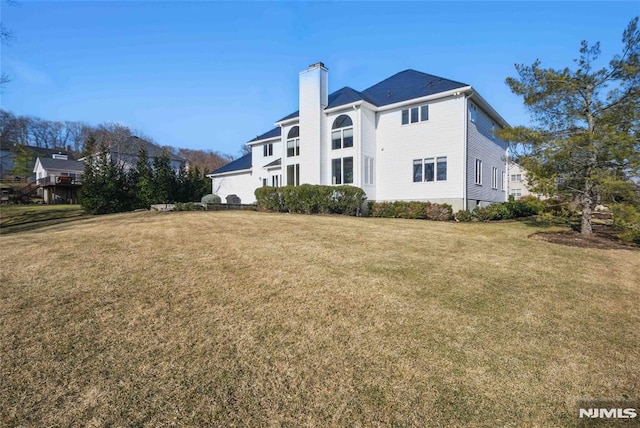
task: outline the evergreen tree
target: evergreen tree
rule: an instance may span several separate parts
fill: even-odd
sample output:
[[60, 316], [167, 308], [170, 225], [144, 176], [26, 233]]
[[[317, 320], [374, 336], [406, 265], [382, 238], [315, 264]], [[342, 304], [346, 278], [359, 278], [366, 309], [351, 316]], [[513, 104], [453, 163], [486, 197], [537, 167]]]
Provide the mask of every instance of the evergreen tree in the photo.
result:
[[153, 193], [153, 197], [154, 203], [171, 203], [176, 201], [178, 186], [177, 176], [171, 166], [171, 162], [167, 152], [163, 151], [162, 155], [153, 157], [153, 176], [154, 180]]
[[530, 66], [516, 65], [519, 78], [507, 78], [506, 82], [515, 94], [522, 96], [536, 124], [534, 128], [520, 127], [507, 129], [497, 132], [500, 137], [514, 144], [515, 160], [528, 170], [527, 178], [533, 186], [533, 191], [555, 196], [563, 196], [577, 201], [582, 210], [581, 234], [592, 235], [591, 217], [595, 204], [617, 202], [629, 198], [640, 179], [640, 32], [638, 28], [638, 18], [634, 18], [623, 33], [623, 54], [614, 56], [606, 68], [596, 69], [596, 60], [600, 53], [599, 42], [591, 47], [583, 40], [575, 70], [542, 68], [538, 60]]
[[141, 146], [138, 156], [135, 168], [130, 171], [130, 179], [129, 179], [132, 191], [131, 199], [133, 203], [133, 208], [149, 208], [154, 202], [154, 182], [153, 171], [150, 165], [149, 166], [148, 154], [144, 146]]
[[83, 208], [88, 212], [92, 214], [104, 214], [125, 211], [131, 208], [127, 178], [121, 166], [116, 163], [110, 156], [106, 147], [102, 146], [98, 154], [86, 158], [83, 182], [80, 201]]

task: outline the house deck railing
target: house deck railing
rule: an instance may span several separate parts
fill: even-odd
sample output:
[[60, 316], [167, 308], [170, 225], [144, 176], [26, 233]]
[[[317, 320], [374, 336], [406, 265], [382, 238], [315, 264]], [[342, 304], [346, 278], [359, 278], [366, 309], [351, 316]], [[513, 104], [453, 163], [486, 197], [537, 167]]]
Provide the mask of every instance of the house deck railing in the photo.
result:
[[39, 186], [60, 185], [82, 185], [82, 177], [77, 177], [57, 175], [51, 175], [46, 177], [41, 178], [36, 181]]

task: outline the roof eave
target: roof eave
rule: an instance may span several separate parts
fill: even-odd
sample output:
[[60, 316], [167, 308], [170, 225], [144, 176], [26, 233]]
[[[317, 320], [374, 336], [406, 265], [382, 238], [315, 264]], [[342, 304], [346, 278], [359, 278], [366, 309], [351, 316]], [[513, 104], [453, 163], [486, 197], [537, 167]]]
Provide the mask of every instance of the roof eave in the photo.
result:
[[279, 141], [281, 138], [281, 136], [277, 136], [275, 137], [271, 137], [258, 140], [253, 140], [246, 143], [249, 146], [264, 144], [265, 142], [274, 141]]
[[286, 126], [286, 125], [294, 123], [299, 122], [299, 116], [296, 116], [296, 117], [284, 120], [281, 120], [275, 123], [276, 126]]
[[395, 103], [382, 106], [377, 108], [377, 111], [383, 111], [395, 109], [409, 105], [433, 100], [452, 96], [456, 96], [461, 94], [472, 90], [472, 86], [466, 86], [425, 96], [411, 99]]
[[494, 119], [498, 122], [501, 127], [506, 128], [511, 126], [476, 90], [472, 89], [471, 88], [471, 93], [469, 97], [478, 103], [478, 105]]
[[244, 173], [248, 172], [250, 173], [252, 169], [250, 168], [246, 168], [248, 169], [237, 170], [227, 171], [219, 173], [211, 173], [206, 175], [207, 177], [212, 178], [229, 175]]

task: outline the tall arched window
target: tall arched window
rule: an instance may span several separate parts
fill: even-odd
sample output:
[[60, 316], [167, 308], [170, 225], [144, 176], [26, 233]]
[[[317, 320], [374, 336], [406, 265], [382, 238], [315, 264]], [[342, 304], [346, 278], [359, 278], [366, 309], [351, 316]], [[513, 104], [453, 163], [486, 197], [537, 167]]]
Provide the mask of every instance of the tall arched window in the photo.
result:
[[339, 115], [335, 120], [332, 127], [332, 149], [339, 149], [344, 148], [353, 147], [353, 124], [352, 120], [349, 116], [345, 115]]
[[300, 145], [299, 136], [299, 126], [294, 126], [289, 132], [287, 136], [287, 157], [298, 156], [299, 154], [299, 143]]

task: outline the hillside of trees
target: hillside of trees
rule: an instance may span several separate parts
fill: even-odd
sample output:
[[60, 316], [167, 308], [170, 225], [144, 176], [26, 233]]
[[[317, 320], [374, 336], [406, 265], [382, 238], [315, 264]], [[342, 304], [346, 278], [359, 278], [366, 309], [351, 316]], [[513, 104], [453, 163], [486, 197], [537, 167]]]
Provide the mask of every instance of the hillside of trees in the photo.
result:
[[[9, 111], [0, 109], [0, 147], [7, 148], [16, 145], [25, 145], [60, 150], [69, 152], [76, 157], [80, 157], [83, 152], [85, 142], [92, 136], [97, 147], [105, 146], [112, 147], [120, 145], [131, 135], [135, 135], [152, 143], [156, 144], [153, 138], [137, 130], [133, 130], [123, 125], [116, 123], [105, 123], [95, 126], [79, 121], [52, 121], [32, 116], [18, 116]], [[234, 157], [211, 150], [199, 150], [166, 146], [160, 146], [170, 153], [178, 155], [184, 158], [193, 166], [197, 166], [200, 171], [208, 173], [231, 161]]]

